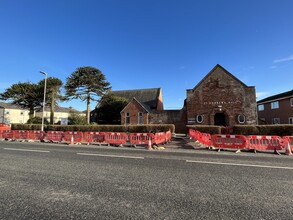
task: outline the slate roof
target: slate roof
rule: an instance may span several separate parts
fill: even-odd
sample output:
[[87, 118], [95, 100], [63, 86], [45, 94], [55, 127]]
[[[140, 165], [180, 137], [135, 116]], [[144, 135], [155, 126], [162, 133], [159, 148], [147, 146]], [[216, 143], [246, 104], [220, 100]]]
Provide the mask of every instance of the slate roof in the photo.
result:
[[258, 101], [257, 103], [262, 103], [271, 101], [276, 100], [277, 100], [289, 97], [293, 97], [293, 90], [291, 90], [286, 92], [285, 92], [274, 95], [263, 99]]
[[192, 89], [195, 90], [211, 75], [217, 68], [218, 68], [222, 69], [225, 73], [231, 77], [236, 81], [240, 83], [241, 85], [245, 87], [250, 87], [248, 86], [241, 81], [228, 71], [219, 64], [217, 64], [202, 80]]
[[142, 104], [149, 109], [155, 109], [157, 108], [158, 100], [161, 90], [161, 88], [152, 88], [148, 89], [144, 89], [128, 90], [121, 90], [111, 91], [111, 95], [112, 94], [116, 96], [126, 98], [129, 102], [134, 98]]
[[[55, 105], [54, 110], [56, 112], [60, 112], [67, 113], [72, 112], [81, 113], [80, 111], [76, 110], [73, 108], [68, 108], [62, 107]], [[50, 112], [50, 107], [46, 106], [45, 109], [45, 111]], [[38, 112], [42, 112], [43, 109], [41, 108], [36, 111]]]
[[0, 108], [11, 109], [22, 109], [23, 111], [24, 108], [20, 106], [14, 104], [2, 102], [0, 102]]
[[146, 105], [140, 102], [135, 98], [133, 98], [131, 102], [130, 102], [125, 106], [121, 112], [123, 112], [132, 101], [136, 101], [140, 106], [142, 106], [143, 109], [145, 109], [145, 111], [149, 113], [150, 111], [150, 110], [149, 106]]

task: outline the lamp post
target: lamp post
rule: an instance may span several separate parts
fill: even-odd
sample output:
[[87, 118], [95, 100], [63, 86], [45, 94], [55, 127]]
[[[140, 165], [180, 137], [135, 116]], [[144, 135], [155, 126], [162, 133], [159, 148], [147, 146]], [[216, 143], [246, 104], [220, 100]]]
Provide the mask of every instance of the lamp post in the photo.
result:
[[44, 119], [45, 105], [46, 91], [47, 77], [47, 73], [42, 71], [39, 72], [44, 75], [45, 75], [45, 79], [44, 92], [43, 105], [43, 109], [42, 120], [41, 131], [44, 131]]

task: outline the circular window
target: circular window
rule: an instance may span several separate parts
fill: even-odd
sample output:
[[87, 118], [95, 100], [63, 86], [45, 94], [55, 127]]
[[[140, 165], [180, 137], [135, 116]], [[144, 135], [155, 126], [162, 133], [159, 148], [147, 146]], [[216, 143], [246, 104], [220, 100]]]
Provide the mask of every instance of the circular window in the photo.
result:
[[200, 123], [198, 124], [202, 123], [204, 118], [203, 115], [197, 115], [196, 118], [197, 123]]
[[240, 114], [242, 115], [238, 115], [238, 121], [240, 124], [244, 124], [246, 119], [244, 115]]

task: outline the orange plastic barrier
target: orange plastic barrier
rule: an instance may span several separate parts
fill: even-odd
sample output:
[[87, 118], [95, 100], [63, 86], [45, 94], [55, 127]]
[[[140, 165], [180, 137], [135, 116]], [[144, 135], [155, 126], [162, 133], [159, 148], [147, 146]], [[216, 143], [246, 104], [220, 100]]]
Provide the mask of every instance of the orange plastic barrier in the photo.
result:
[[248, 147], [249, 149], [260, 150], [282, 150], [284, 147], [284, 141], [281, 137], [277, 136], [256, 136], [252, 135], [247, 137], [248, 141]]
[[29, 131], [27, 130], [16, 130], [12, 131], [14, 132], [14, 139], [23, 140], [28, 140], [29, 138]]
[[158, 132], [160, 133], [155, 133], [154, 145], [155, 144], [165, 144], [166, 142], [166, 134], [163, 132]]
[[0, 131], [10, 131], [11, 130], [11, 126], [8, 124], [0, 124]]
[[126, 133], [122, 132], [123, 133], [113, 132], [106, 132], [105, 135], [105, 142], [109, 144], [121, 145], [126, 144], [126, 143], [128, 139], [128, 137]]
[[284, 136], [283, 138], [284, 142], [284, 146], [285, 148], [288, 143], [289, 143], [289, 145], [291, 149], [292, 152], [293, 150], [293, 136]]
[[211, 139], [211, 135], [208, 133], [202, 133], [197, 131], [196, 134], [196, 139], [201, 143], [208, 146], [211, 146], [212, 142]]
[[171, 142], [172, 136], [172, 134], [170, 130], [166, 132], [166, 142]]
[[65, 131], [63, 138], [65, 142], [69, 142], [72, 143], [70, 142], [78, 143], [82, 142], [83, 138], [83, 132], [79, 132], [67, 131], [66, 133]]
[[84, 142], [91, 143], [101, 143], [105, 142], [105, 133], [103, 132], [84, 132], [83, 136], [84, 140]]
[[64, 133], [63, 131], [49, 131], [46, 133], [46, 137], [45, 139], [46, 141], [57, 142], [62, 142]]
[[152, 133], [131, 133], [129, 136], [130, 142], [131, 144], [136, 145], [145, 144], [149, 144], [149, 141], [150, 139], [152, 144], [155, 138], [155, 135]]
[[245, 136], [241, 135], [212, 135], [211, 142], [212, 140], [212, 145], [218, 148], [243, 149], [247, 148], [247, 139]]
[[10, 130], [7, 130], [6, 132], [6, 130], [2, 132], [2, 137], [6, 139], [15, 139], [14, 136], [14, 131]]
[[189, 133], [190, 139], [195, 139], [196, 137], [196, 131], [193, 129], [189, 129]]
[[45, 135], [44, 131], [32, 130], [30, 132], [29, 130], [29, 135], [28, 139], [33, 140], [40, 140], [40, 141], [44, 140], [44, 133]]

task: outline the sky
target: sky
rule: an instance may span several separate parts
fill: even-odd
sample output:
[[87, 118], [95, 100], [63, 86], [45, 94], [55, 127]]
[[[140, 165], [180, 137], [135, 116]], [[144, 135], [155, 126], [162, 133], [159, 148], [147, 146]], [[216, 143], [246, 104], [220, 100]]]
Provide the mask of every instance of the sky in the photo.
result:
[[[38, 71], [46, 71], [48, 76], [60, 78], [65, 85], [67, 77], [79, 67], [90, 66], [97, 68], [103, 72], [114, 90], [121, 90], [151, 88], [162, 88], [164, 109], [181, 109], [186, 97], [186, 90], [194, 88], [201, 80], [215, 65], [219, 64], [247, 85], [256, 87], [257, 100], [293, 89], [293, 0], [130, 0], [0, 0], [0, 93], [15, 83], [29, 81], [35, 83], [43, 79], [44, 75]], [[64, 107], [71, 106], [79, 110], [86, 110], [86, 103], [75, 100], [70, 102], [59, 103]], [[96, 103], [92, 103], [90, 108], [94, 108]]]

